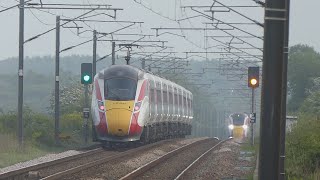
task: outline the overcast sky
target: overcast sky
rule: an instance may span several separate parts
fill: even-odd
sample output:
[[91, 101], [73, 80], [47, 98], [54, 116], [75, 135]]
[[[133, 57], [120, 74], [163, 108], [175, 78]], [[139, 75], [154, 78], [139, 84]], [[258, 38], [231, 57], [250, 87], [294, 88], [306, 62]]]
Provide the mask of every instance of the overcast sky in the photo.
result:
[[[156, 27], [179, 27], [179, 24], [174, 21], [189, 16], [193, 16], [197, 14], [187, 9], [181, 10], [179, 5], [210, 5], [210, 0], [193, 1], [189, 0], [137, 0], [157, 13], [161, 13], [164, 17], [159, 16], [132, 0], [79, 0], [78, 3], [105, 3], [113, 5], [114, 8], [123, 8], [125, 11], [119, 11], [117, 15], [117, 20], [143, 21], [145, 23], [141, 25], [137, 24], [118, 33], [139, 33], [155, 35], [155, 31], [150, 29]], [[306, 1], [300, 0], [291, 0], [290, 39], [290, 45], [301, 43], [310, 45], [320, 52], [320, 39], [319, 34], [320, 30], [320, 26], [316, 20], [320, 15], [318, 8], [320, 5], [320, 1], [316, 0], [310, 0]], [[10, 57], [14, 57], [18, 56], [18, 8], [0, 14], [0, 60]], [[187, 36], [187, 40], [175, 35], [165, 34], [156, 39], [156, 37], [150, 38], [147, 37], [143, 40], [162, 40], [169, 41], [167, 45], [175, 48], [164, 51], [176, 51], [181, 52], [193, 50], [202, 51], [204, 46], [215, 46], [215, 42], [206, 42], [203, 35], [224, 35], [212, 31], [208, 32], [200, 31], [169, 31], [173, 33]], [[43, 32], [53, 27], [55, 22], [55, 16], [47, 13], [34, 10], [26, 10], [25, 21], [25, 39], [26, 39]], [[55, 33], [52, 32], [25, 45], [25, 56], [34, 56], [53, 55], [55, 50]], [[92, 38], [92, 32], [83, 33], [78, 37], [75, 30], [66, 29], [62, 29], [61, 36], [61, 49], [83, 42]], [[105, 32], [111, 32], [128, 25], [124, 23], [92, 24], [88, 23], [89, 27]], [[202, 17], [193, 19], [189, 21], [181, 21], [180, 27], [206, 27], [203, 23], [209, 21]], [[80, 54], [92, 54], [92, 43], [87, 44], [64, 53], [61, 55]], [[243, 9], [239, 11], [259, 21], [263, 21], [263, 12], [261, 8], [253, 10]], [[222, 13], [216, 16], [228, 22], [247, 22], [235, 14], [230, 14]], [[98, 42], [98, 54], [102, 56], [110, 53], [110, 43], [102, 42]], [[52, 13], [73, 17], [80, 15], [84, 11], [49, 11]], [[8, 7], [16, 4], [16, 0], [0, 0], [0, 11], [4, 7]], [[262, 36], [262, 29], [256, 26], [248, 30], [258, 36]], [[41, 0], [45, 3], [75, 2], [71, 0]], [[236, 1], [242, 5], [256, 5], [249, 0]], [[251, 43], [258, 47], [262, 47], [262, 41], [255, 40]], [[230, 0], [219, 0], [226, 4], [236, 4]], [[99, 18], [99, 20], [113, 20], [105, 16]], [[155, 48], [146, 48], [142, 51], [155, 51]], [[83, 24], [78, 24], [86, 29], [91, 29]], [[134, 40], [140, 37], [124, 37]], [[118, 36], [113, 38], [121, 39], [122, 37]], [[108, 35], [107, 39], [112, 38]]]

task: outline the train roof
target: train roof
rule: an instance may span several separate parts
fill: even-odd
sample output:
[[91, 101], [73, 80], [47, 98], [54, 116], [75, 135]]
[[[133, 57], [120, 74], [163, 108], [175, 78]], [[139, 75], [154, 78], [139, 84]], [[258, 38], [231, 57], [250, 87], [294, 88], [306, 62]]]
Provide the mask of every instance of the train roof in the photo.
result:
[[[182, 86], [175, 83], [163, 77], [161, 77], [143, 69], [141, 69], [137, 67], [129, 65], [112, 65], [109, 67], [105, 68], [98, 73], [99, 78], [109, 78], [121, 76], [122, 77], [127, 77], [131, 78], [138, 79], [139, 76], [144, 75], [152, 77], [154, 77], [156, 81], [157, 80], [159, 79], [160, 80], [166, 84], [171, 83], [189, 93], [192, 94], [191, 92]], [[127, 71], [122, 71], [125, 70]]]
[[241, 112], [234, 112], [236, 113], [232, 113], [228, 116], [230, 117], [234, 115], [240, 114], [246, 116], [247, 118], [248, 114], [247, 113]]
[[131, 78], [137, 80], [138, 78], [138, 74], [139, 72], [134, 67], [130, 66], [117, 65], [113, 65], [108, 68], [105, 68], [103, 71], [103, 75], [104, 79], [108, 79], [116, 77], [126, 77]]

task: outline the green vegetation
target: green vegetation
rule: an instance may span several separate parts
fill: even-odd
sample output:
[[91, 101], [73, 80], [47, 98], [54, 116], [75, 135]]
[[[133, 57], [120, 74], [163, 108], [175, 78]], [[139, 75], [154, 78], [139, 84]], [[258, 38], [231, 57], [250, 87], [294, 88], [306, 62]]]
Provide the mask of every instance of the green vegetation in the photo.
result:
[[241, 150], [243, 151], [252, 152], [256, 154], [257, 154], [257, 153], [259, 149], [259, 143], [257, 143], [255, 142], [254, 146], [252, 146], [249, 140], [248, 141], [247, 140], [245, 144], [244, 142], [241, 146]]
[[288, 110], [293, 112], [298, 110], [304, 100], [309, 94], [311, 90], [315, 88], [313, 83], [315, 79], [320, 76], [320, 54], [313, 49], [313, 48], [306, 45], [296, 45], [290, 48], [288, 66], [288, 89], [290, 96], [288, 106]]
[[288, 74], [290, 96], [288, 108], [292, 113], [298, 115], [298, 123], [293, 127], [292, 132], [287, 133], [286, 142], [286, 172], [289, 180], [302, 179], [316, 179], [316, 175], [320, 176], [320, 91], [319, 80], [320, 74], [319, 70], [320, 66], [320, 57], [319, 53], [315, 52], [314, 49], [305, 45], [298, 45], [291, 48], [289, 58], [289, 76]]
[[256, 162], [258, 157], [257, 156], [259, 149], [259, 141], [255, 142], [254, 146], [251, 145], [249, 137], [245, 142], [241, 144], [241, 151], [250, 152], [254, 153], [254, 158], [253, 158], [255, 162], [254, 163], [255, 166], [254, 165], [253, 169], [250, 174], [249, 173], [246, 177], [246, 179], [251, 180], [255, 179], [254, 178], [254, 171], [256, 167], [254, 167], [256, 166]]
[[287, 172], [289, 176], [304, 178], [304, 179], [308, 177], [312, 174], [320, 171], [320, 129], [320, 125], [319, 121], [315, 116], [311, 116], [307, 114], [300, 114], [299, 117], [301, 117], [298, 122], [296, 126], [294, 127], [292, 132], [287, 134], [286, 153], [287, 160], [286, 162]]
[[19, 150], [16, 136], [17, 124], [17, 119], [16, 112], [10, 112], [0, 115], [0, 140], [1, 144], [0, 151], [0, 168], [19, 162], [35, 158], [41, 156], [50, 152], [58, 152], [63, 150], [70, 149], [78, 148], [83, 146], [82, 129], [82, 114], [78, 112], [63, 114], [60, 119], [61, 142], [61, 146], [56, 146], [54, 140], [54, 119], [50, 116], [43, 114], [33, 112], [29, 107], [25, 107], [24, 112], [24, 131], [25, 145], [23, 149]]
[[0, 146], [0, 157], [1, 161], [0, 162], [0, 168], [6, 167], [13, 164], [20, 162], [26, 161], [46, 154], [52, 152], [59, 152], [63, 150], [63, 148], [44, 146], [45, 145], [40, 146], [36, 146], [31, 143], [28, 141], [24, 144], [26, 144], [23, 150], [19, 150], [16, 136], [15, 136], [11, 134], [0, 134], [0, 141], [3, 145]]

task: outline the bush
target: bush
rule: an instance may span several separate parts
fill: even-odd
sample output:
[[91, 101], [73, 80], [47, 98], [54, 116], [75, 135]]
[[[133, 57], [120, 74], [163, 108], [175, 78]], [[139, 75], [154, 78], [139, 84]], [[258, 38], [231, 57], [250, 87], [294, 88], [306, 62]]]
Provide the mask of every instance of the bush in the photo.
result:
[[61, 134], [64, 136], [70, 136], [70, 137], [72, 140], [78, 142], [81, 137], [82, 128], [83, 122], [82, 114], [80, 113], [69, 113], [71, 114], [66, 114], [61, 117]]
[[0, 132], [4, 133], [8, 133], [16, 130], [17, 128], [17, 117], [15, 112], [8, 112], [10, 113], [0, 115]]
[[[24, 109], [23, 117], [24, 133], [25, 139], [30, 140], [36, 142], [43, 143], [47, 145], [51, 145], [53, 142], [52, 138], [53, 136], [53, 130], [54, 126], [53, 123], [53, 119], [45, 115], [38, 113], [33, 112], [32, 110], [27, 107], [25, 108]], [[0, 133], [3, 134], [16, 134], [17, 132], [17, 112], [11, 112], [4, 114], [0, 115]]]
[[36, 113], [32, 113], [30, 116], [30, 118], [25, 120], [24, 126], [25, 128], [25, 136], [33, 141], [40, 142], [38, 143], [49, 145], [53, 145], [54, 143], [53, 139], [54, 135], [54, 122], [53, 118], [49, 117], [48, 116]]
[[[27, 141], [38, 143], [38, 145], [45, 145], [50, 146], [54, 145], [54, 118], [44, 114], [36, 113], [27, 107], [25, 107], [23, 115], [24, 129], [24, 136]], [[75, 113], [69, 113], [63, 114], [60, 118], [60, 136], [62, 139], [66, 139], [69, 141], [64, 144], [69, 146], [71, 141], [73, 146], [82, 143], [83, 126], [83, 122], [82, 113], [73, 112]], [[8, 112], [8, 113], [0, 115], [0, 135], [11, 134], [17, 134], [17, 112]], [[88, 121], [88, 127], [91, 127], [91, 120]], [[90, 136], [90, 128], [88, 128], [89, 132], [88, 133]]]
[[287, 175], [292, 176], [306, 179], [308, 176], [316, 171], [320, 164], [320, 121], [315, 115], [305, 114], [299, 114], [299, 120], [297, 124], [293, 129], [293, 131], [287, 134], [286, 147], [286, 159]]

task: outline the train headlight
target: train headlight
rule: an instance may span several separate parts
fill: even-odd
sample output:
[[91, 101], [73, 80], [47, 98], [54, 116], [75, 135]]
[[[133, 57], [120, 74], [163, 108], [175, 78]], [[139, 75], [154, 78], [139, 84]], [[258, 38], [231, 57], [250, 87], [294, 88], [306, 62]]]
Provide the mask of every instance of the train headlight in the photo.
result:
[[99, 111], [104, 111], [105, 109], [103, 101], [98, 101], [98, 105]]
[[134, 111], [135, 112], [139, 111], [142, 103], [141, 101], [136, 103], [135, 102]]
[[243, 129], [247, 130], [248, 126], [246, 125], [241, 126], [243, 127]]
[[231, 130], [235, 129], [234, 128], [234, 125], [231, 124], [227, 127]]

